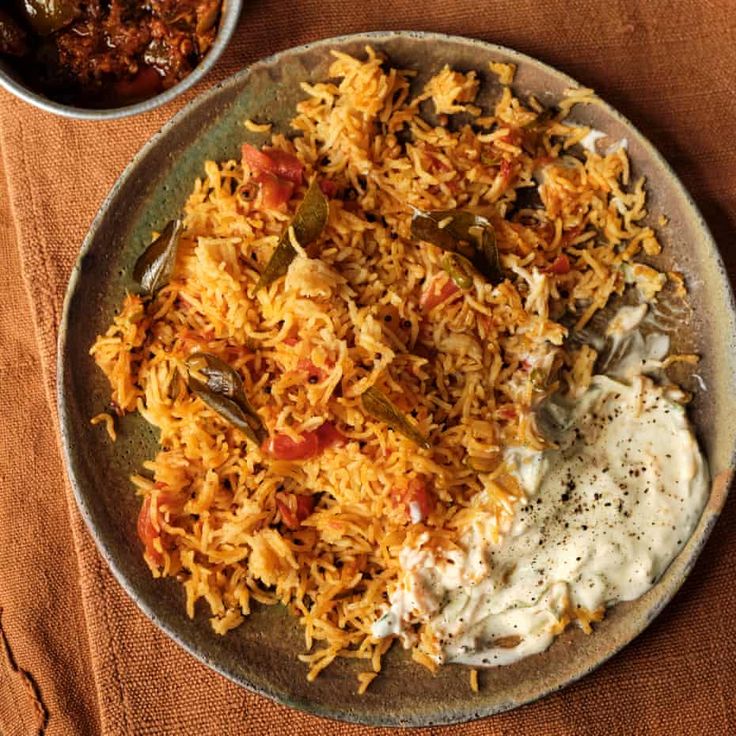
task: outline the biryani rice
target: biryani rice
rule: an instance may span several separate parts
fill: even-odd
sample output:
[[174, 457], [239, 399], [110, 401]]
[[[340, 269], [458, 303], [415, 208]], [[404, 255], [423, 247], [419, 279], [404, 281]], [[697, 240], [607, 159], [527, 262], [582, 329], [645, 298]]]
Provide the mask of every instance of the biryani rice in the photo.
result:
[[[95, 342], [91, 353], [110, 381], [113, 402], [120, 413], [137, 411], [160, 431], [160, 452], [132, 479], [155, 537], [146, 557], [154, 576], [175, 576], [184, 586], [189, 617], [202, 599], [210, 609], [212, 627], [220, 635], [241, 624], [255, 603], [286, 605], [303, 626], [309, 681], [339, 656], [364, 660], [369, 670], [358, 675], [360, 693], [372, 682], [393, 639], [374, 639], [370, 629], [386, 610], [388, 592], [401, 583], [398, 555], [403, 547], [420, 544], [439, 551], [457, 548], [462, 532], [475, 524], [497, 540], [510, 522], [522, 491], [500, 458], [504, 445], [546, 446], [535, 426], [533, 407], [553, 390], [578, 392], [587, 388], [597, 353], [590, 346], [568, 347], [569, 328], [582, 329], [627, 283], [627, 263], [661, 250], [654, 231], [646, 225], [644, 180], [632, 181], [625, 148], [573, 157], [568, 151], [590, 131], [564, 121], [574, 104], [596, 100], [588, 89], [567, 95], [553, 115], [513, 97], [513, 67], [492, 64], [505, 86], [493, 111], [476, 108], [477, 76], [444, 69], [414, 98], [410, 91], [411, 73], [392, 68], [369, 47], [363, 60], [335, 52], [327, 83], [302, 84], [305, 95], [292, 122], [294, 137], [271, 134], [269, 145], [297, 156], [307, 179], [330, 179], [344, 195], [330, 199], [329, 219], [317, 251], [299, 252], [286, 277], [257, 293], [254, 286], [305, 191], [299, 187], [286, 208], [268, 209], [239, 195], [253, 174], [239, 161], [207, 162], [184, 208], [184, 235], [173, 279], [151, 299], [129, 293], [109, 330]], [[348, 440], [302, 462], [275, 461], [188, 390], [186, 360], [196, 350], [218, 355], [240, 373], [246, 394], [270, 432], [297, 439], [330, 420]], [[487, 217], [494, 227], [507, 280], [495, 287], [475, 274], [470, 290], [452, 290], [439, 248], [410, 238], [412, 209], [469, 209]], [[388, 395], [433, 444], [424, 450], [363, 412], [359, 396], [373, 385]], [[430, 513], [415, 524], [402, 494], [422, 482], [435, 500]], [[431, 100], [438, 114], [468, 111], [474, 124], [433, 126], [419, 114], [423, 100]], [[411, 657], [433, 671], [438, 665], [438, 643], [419, 627]], [[295, 529], [284, 522], [301, 495], [313, 496], [314, 511]], [[632, 277], [652, 298], [664, 285], [664, 278], [651, 268]], [[521, 191], [540, 182], [541, 210], [516, 206]], [[587, 630], [598, 612], [570, 611]], [[449, 292], [449, 297], [427, 309], [427, 292]], [[535, 370], [551, 378], [546, 386], [535, 385]], [[570, 270], [554, 273], [563, 255]], [[249, 131], [268, 130], [264, 125], [247, 123]]]

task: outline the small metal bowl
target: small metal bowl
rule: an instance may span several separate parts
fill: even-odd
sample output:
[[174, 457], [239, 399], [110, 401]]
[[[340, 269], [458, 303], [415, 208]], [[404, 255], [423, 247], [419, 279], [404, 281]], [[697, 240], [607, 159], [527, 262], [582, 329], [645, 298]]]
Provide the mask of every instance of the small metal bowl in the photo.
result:
[[80, 107], [57, 102], [28, 87], [21, 77], [13, 68], [12, 63], [0, 58], [0, 86], [30, 104], [57, 115], [70, 118], [90, 120], [106, 120], [126, 117], [149, 111], [169, 102], [199, 82], [214, 66], [233, 36], [242, 7], [242, 0], [223, 0], [221, 15], [217, 34], [214, 42], [199, 65], [187, 76], [175, 85], [161, 93], [139, 102], [122, 107], [98, 109]]

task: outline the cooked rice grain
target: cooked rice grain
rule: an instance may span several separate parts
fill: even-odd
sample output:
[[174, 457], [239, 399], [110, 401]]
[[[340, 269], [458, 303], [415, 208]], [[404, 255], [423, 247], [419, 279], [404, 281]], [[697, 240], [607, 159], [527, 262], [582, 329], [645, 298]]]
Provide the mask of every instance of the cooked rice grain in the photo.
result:
[[[337, 52], [326, 82], [302, 85], [305, 95], [292, 122], [295, 138], [273, 133], [270, 145], [299, 157], [307, 180], [328, 178], [336, 187], [317, 260], [300, 253], [285, 278], [256, 293], [255, 284], [305, 190], [298, 188], [287, 208], [269, 210], [237, 194], [251, 176], [239, 161], [207, 162], [186, 204], [182, 245], [173, 279], [150, 300], [129, 293], [109, 330], [96, 341], [91, 353], [110, 381], [113, 401], [122, 413], [137, 410], [160, 431], [161, 450], [133, 480], [159, 535], [145, 555], [154, 574], [178, 577], [185, 589], [189, 616], [201, 599], [210, 607], [213, 630], [221, 634], [241, 624], [255, 602], [286, 605], [304, 628], [309, 680], [340, 656], [370, 660], [373, 672], [359, 674], [359, 692], [369, 686], [392, 639], [374, 640], [370, 629], [386, 609], [388, 592], [401, 583], [400, 550], [419, 541], [438, 550], [455, 548], [472, 524], [497, 540], [509, 523], [522, 492], [501, 461], [505, 445], [546, 446], [535, 427], [533, 407], [549, 390], [575, 391], [587, 385], [596, 355], [591, 346], [568, 355], [563, 314], [582, 327], [624, 287], [626, 264], [660, 249], [653, 230], [640, 224], [645, 214], [643, 180], [628, 188], [629, 166], [625, 150], [574, 157], [567, 149], [588, 131], [563, 120], [574, 104], [597, 101], [589, 89], [567, 94], [556, 117], [540, 114], [538, 104], [528, 107], [505, 86], [494, 111], [483, 111], [475, 126], [434, 127], [419, 117], [419, 101], [431, 98], [438, 113], [473, 112], [478, 83], [475, 74], [443, 69], [416, 98], [410, 95], [411, 73], [391, 68], [370, 47], [362, 61]], [[273, 461], [187, 389], [185, 359], [196, 350], [217, 354], [241, 374], [247, 395], [270, 432], [297, 439], [329, 419], [349, 441], [305, 462]], [[421, 301], [427, 291], [448, 289], [440, 249], [410, 238], [412, 209], [472, 209], [493, 223], [507, 280], [495, 288], [476, 275], [471, 285], [428, 312]], [[373, 385], [386, 392], [432, 441], [432, 450], [421, 449], [362, 412], [360, 394]], [[411, 656], [432, 671], [437, 668], [438, 646], [426, 626], [416, 634]], [[406, 495], [423, 484], [435, 502], [429, 514], [413, 524]], [[286, 522], [289, 509], [303, 493], [313, 498], [315, 510], [294, 529]], [[637, 267], [645, 293], [656, 293], [661, 278]], [[541, 207], [521, 205], [523, 191], [540, 183]], [[504, 86], [514, 77], [510, 65], [491, 65]], [[559, 378], [545, 386], [535, 385], [534, 369]], [[263, 134], [268, 126], [247, 122], [246, 128]]]

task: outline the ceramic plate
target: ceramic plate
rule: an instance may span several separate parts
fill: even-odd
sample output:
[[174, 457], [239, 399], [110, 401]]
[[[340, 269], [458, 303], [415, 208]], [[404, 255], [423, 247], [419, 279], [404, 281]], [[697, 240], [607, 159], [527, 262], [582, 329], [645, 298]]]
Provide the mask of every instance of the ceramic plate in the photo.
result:
[[523, 97], [533, 93], [544, 103], [554, 103], [565, 89], [577, 85], [573, 80], [538, 61], [508, 49], [469, 39], [418, 33], [374, 33], [331, 39], [292, 49], [259, 62], [205, 93], [173, 118], [135, 157], [104, 203], [89, 232], [70, 281], [59, 341], [59, 409], [67, 466], [80, 508], [100, 549], [121, 584], [149, 618], [198, 659], [235, 682], [291, 706], [329, 717], [369, 724], [418, 725], [458, 722], [510, 709], [565, 686], [594, 669], [642, 631], [673, 596], [691, 568], [710, 531], [725, 498], [736, 438], [736, 325], [731, 289], [715, 244], [688, 194], [659, 154], [628, 121], [606, 105], [578, 107], [574, 119], [604, 131], [616, 139], [627, 138], [634, 170], [647, 176], [650, 212], [668, 214], [669, 224], [659, 232], [666, 250], [656, 263], [661, 268], [675, 267], [686, 274], [694, 307], [692, 324], [682, 325], [675, 342], [704, 356], [699, 371], [709, 390], [697, 392], [691, 413], [715, 480], [710, 500], [694, 535], [657, 585], [639, 600], [616, 606], [590, 637], [570, 628], [548, 651], [510, 666], [482, 671], [480, 693], [470, 692], [467, 669], [447, 665], [434, 678], [395, 646], [385, 660], [385, 671], [362, 697], [357, 695], [354, 662], [338, 661], [309, 685], [305, 666], [296, 659], [304, 640], [298, 624], [280, 607], [260, 608], [240, 627], [223, 638], [214, 634], [202, 609], [192, 621], [185, 614], [183, 588], [173, 580], [153, 580], [143, 559], [135, 528], [139, 505], [128, 479], [157, 448], [153, 431], [139, 416], [128, 416], [120, 423], [119, 440], [114, 444], [88, 421], [109, 403], [109, 384], [87, 353], [97, 334], [106, 330], [127, 288], [132, 289], [131, 267], [152, 233], [179, 212], [196, 176], [202, 176], [204, 160], [235, 158], [247, 135], [242, 123], [248, 117], [271, 121], [285, 132], [296, 102], [304, 96], [298, 84], [326, 78], [332, 48], [360, 55], [367, 43], [389, 56], [394, 65], [419, 69], [419, 84], [447, 64], [461, 70], [478, 69], [483, 80], [486, 102], [500, 91], [487, 66], [490, 60], [517, 63], [515, 92]]

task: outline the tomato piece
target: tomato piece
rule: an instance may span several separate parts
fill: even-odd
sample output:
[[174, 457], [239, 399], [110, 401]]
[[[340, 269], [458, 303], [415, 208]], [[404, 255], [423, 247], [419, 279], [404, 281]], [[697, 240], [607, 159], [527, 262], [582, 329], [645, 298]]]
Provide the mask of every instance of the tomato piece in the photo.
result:
[[242, 162], [250, 169], [252, 174], [256, 176], [264, 172], [273, 173], [272, 169], [273, 163], [267, 154], [261, 151], [251, 144], [245, 143], [242, 147]]
[[409, 482], [408, 499], [408, 505], [409, 513], [413, 523], [419, 523], [426, 520], [434, 508], [434, 497], [424, 481], [420, 479], [413, 479]]
[[271, 160], [271, 168], [269, 171], [278, 177], [291, 182], [296, 185], [301, 185], [303, 178], [303, 165], [296, 156], [287, 152], [277, 149], [264, 149], [263, 153]]
[[277, 209], [289, 201], [293, 192], [294, 184], [279, 178], [272, 173], [262, 172], [256, 177], [256, 181], [260, 184], [262, 195], [262, 205], [268, 209]]
[[559, 254], [552, 264], [548, 267], [547, 271], [554, 274], [563, 275], [569, 273], [571, 267], [569, 259], [566, 254]]
[[299, 441], [295, 441], [285, 434], [277, 434], [265, 441], [262, 446], [262, 450], [276, 459], [290, 461], [311, 459], [319, 454], [328, 447], [344, 445], [347, 441], [346, 437], [336, 428], [332, 422], [327, 421], [315, 430], [304, 433]]
[[297, 529], [299, 525], [299, 521], [294, 514], [288, 504], [277, 498], [276, 504], [285, 525], [291, 529]]
[[299, 441], [295, 441], [287, 435], [283, 434], [277, 434], [266, 440], [263, 447], [264, 451], [276, 459], [287, 461], [306, 460], [316, 456], [319, 452], [319, 441], [316, 432], [308, 432], [303, 435]]
[[447, 279], [443, 285], [438, 290], [437, 285], [437, 279], [435, 279], [421, 296], [420, 301], [420, 305], [425, 312], [429, 312], [441, 303], [445, 301], [460, 290], [459, 286], [451, 279]]
[[315, 503], [314, 497], [310, 495], [296, 495], [296, 517], [299, 523], [303, 522], [307, 517], [311, 515], [314, 509]]
[[[137, 533], [145, 549], [145, 556], [157, 566], [162, 565], [164, 560], [162, 555], [153, 543], [158, 539], [162, 539], [162, 532], [161, 528], [162, 516], [157, 504], [171, 504], [171, 497], [166, 494], [160, 494], [157, 503], [152, 514], [151, 508], [152, 504], [152, 495], [147, 496], [142, 503], [137, 522]], [[157, 483], [155, 487], [159, 488], [163, 484]]]
[[242, 161], [251, 171], [254, 176], [258, 177], [263, 174], [269, 174], [296, 185], [301, 185], [303, 178], [303, 165], [296, 156], [280, 149], [268, 148], [261, 150], [247, 143], [242, 146]]
[[332, 422], [326, 420], [315, 432], [319, 440], [320, 451], [332, 446], [342, 446], [347, 443], [347, 439], [335, 426]]
[[320, 179], [319, 184], [320, 188], [324, 195], [329, 198], [333, 198], [337, 193], [338, 189], [337, 184], [333, 181], [329, 179]]
[[[276, 500], [277, 507], [286, 526], [291, 529], [298, 529], [303, 521], [313, 512], [315, 502], [313, 496], [288, 494], [289, 502], [279, 499]], [[290, 503], [295, 498], [296, 512], [292, 511]]]
[[293, 324], [286, 338], [283, 339], [284, 344], [291, 346], [295, 346], [299, 341], [299, 327]]
[[399, 489], [394, 488], [390, 493], [390, 499], [393, 505], [397, 507], [403, 505], [412, 523], [417, 524], [423, 522], [428, 518], [435, 506], [435, 499], [434, 495], [422, 478], [414, 478], [409, 481], [407, 488]]
[[324, 371], [313, 364], [310, 360], [302, 358], [298, 362], [297, 366], [298, 370], [307, 372], [309, 380], [313, 377], [317, 379], [316, 382], [321, 382], [326, 376]]

